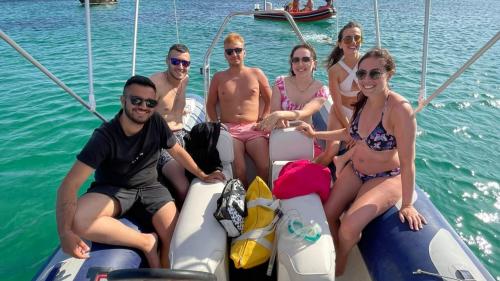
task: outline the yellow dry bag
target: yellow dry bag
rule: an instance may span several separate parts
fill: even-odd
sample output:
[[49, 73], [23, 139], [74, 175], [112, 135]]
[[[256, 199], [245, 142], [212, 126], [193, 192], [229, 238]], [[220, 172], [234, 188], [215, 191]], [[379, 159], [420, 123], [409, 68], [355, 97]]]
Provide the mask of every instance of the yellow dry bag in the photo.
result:
[[275, 214], [275, 210], [279, 208], [279, 200], [273, 200], [272, 194], [265, 182], [260, 177], [256, 177], [254, 181], [250, 184], [245, 197], [247, 210], [248, 214], [244, 221], [243, 232], [241, 236], [233, 239], [232, 243], [230, 256], [234, 263], [236, 268], [242, 268], [247, 269], [264, 263], [270, 258], [273, 246], [274, 238], [274, 226], [278, 218]]

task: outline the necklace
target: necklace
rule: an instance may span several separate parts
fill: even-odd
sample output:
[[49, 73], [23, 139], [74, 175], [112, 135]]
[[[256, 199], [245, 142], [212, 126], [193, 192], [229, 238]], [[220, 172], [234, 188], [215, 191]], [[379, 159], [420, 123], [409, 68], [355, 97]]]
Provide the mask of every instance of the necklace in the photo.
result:
[[309, 89], [314, 82], [316, 80], [312, 79], [311, 81], [304, 89], [300, 89], [300, 88], [297, 83], [296, 79], [297, 78], [293, 79], [293, 82], [295, 87], [300, 93], [304, 93], [305, 91]]

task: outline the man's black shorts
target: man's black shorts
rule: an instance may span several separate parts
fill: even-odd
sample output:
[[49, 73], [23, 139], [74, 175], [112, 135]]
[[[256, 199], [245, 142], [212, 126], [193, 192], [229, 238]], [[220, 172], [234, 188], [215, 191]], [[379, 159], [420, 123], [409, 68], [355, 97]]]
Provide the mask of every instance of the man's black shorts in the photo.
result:
[[106, 195], [118, 201], [120, 205], [121, 211], [120, 216], [127, 212], [136, 202], [140, 204], [148, 214], [152, 216], [162, 207], [169, 202], [174, 200], [172, 196], [167, 188], [159, 183], [150, 186], [138, 188], [126, 188], [107, 185], [101, 185], [93, 184], [87, 191], [87, 193], [98, 193]]

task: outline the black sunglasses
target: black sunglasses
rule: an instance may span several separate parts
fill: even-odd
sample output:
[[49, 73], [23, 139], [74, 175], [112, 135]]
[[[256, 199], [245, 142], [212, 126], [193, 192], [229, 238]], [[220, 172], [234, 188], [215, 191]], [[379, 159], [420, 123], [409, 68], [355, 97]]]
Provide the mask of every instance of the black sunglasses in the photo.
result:
[[233, 52], [234, 52], [239, 55], [243, 50], [243, 48], [227, 48], [226, 50], [225, 48], [225, 53], [229, 56], [233, 54]]
[[190, 66], [190, 61], [174, 58], [170, 58], [170, 60], [171, 64], [176, 66], [180, 64], [182, 64], [182, 66], [186, 68]]
[[141, 105], [144, 101], [148, 108], [154, 108], [157, 106], [158, 102], [157, 100], [151, 99], [144, 99], [140, 97], [136, 96], [129, 96], [129, 99], [132, 105], [137, 106]]
[[382, 71], [378, 69], [373, 69], [369, 71], [361, 69], [361, 70], [356, 71], [356, 78], [357, 76], [358, 80], [363, 80], [367, 75], [371, 78], [369, 79], [375, 80], [379, 79], [385, 72]]
[[304, 63], [308, 63], [312, 61], [311, 57], [307, 57], [307, 56], [305, 57], [292, 57], [291, 62], [294, 64], [299, 63], [301, 61]]

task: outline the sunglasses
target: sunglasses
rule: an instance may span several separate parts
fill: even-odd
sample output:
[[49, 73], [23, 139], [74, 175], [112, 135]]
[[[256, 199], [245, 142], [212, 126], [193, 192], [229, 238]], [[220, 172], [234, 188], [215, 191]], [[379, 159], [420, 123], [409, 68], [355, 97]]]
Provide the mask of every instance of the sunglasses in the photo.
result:
[[129, 96], [129, 99], [132, 105], [137, 106], [141, 105], [144, 101], [148, 108], [154, 108], [157, 106], [158, 102], [157, 100], [151, 99], [144, 99], [140, 97], [136, 96]]
[[225, 53], [229, 56], [233, 54], [233, 52], [237, 54], [238, 56], [243, 50], [243, 48], [227, 48], [226, 50], [225, 48]]
[[182, 66], [186, 68], [190, 66], [190, 61], [174, 58], [170, 58], [170, 61], [172, 65], [177, 66], [180, 64], [182, 64]]
[[357, 44], [361, 44], [362, 42], [362, 37], [359, 35], [347, 35], [349, 36], [345, 36], [342, 38], [342, 42], [345, 44], [350, 44], [354, 42]]
[[385, 72], [382, 71], [378, 69], [373, 69], [368, 72], [369, 71], [363, 70], [362, 69], [357, 71], [356, 72], [356, 76], [358, 79], [359, 80], [363, 80], [367, 75], [367, 73], [371, 80], [376, 80], [380, 78]]
[[299, 63], [301, 61], [304, 63], [308, 63], [312, 61], [311, 57], [292, 57], [291, 62], [294, 64]]

